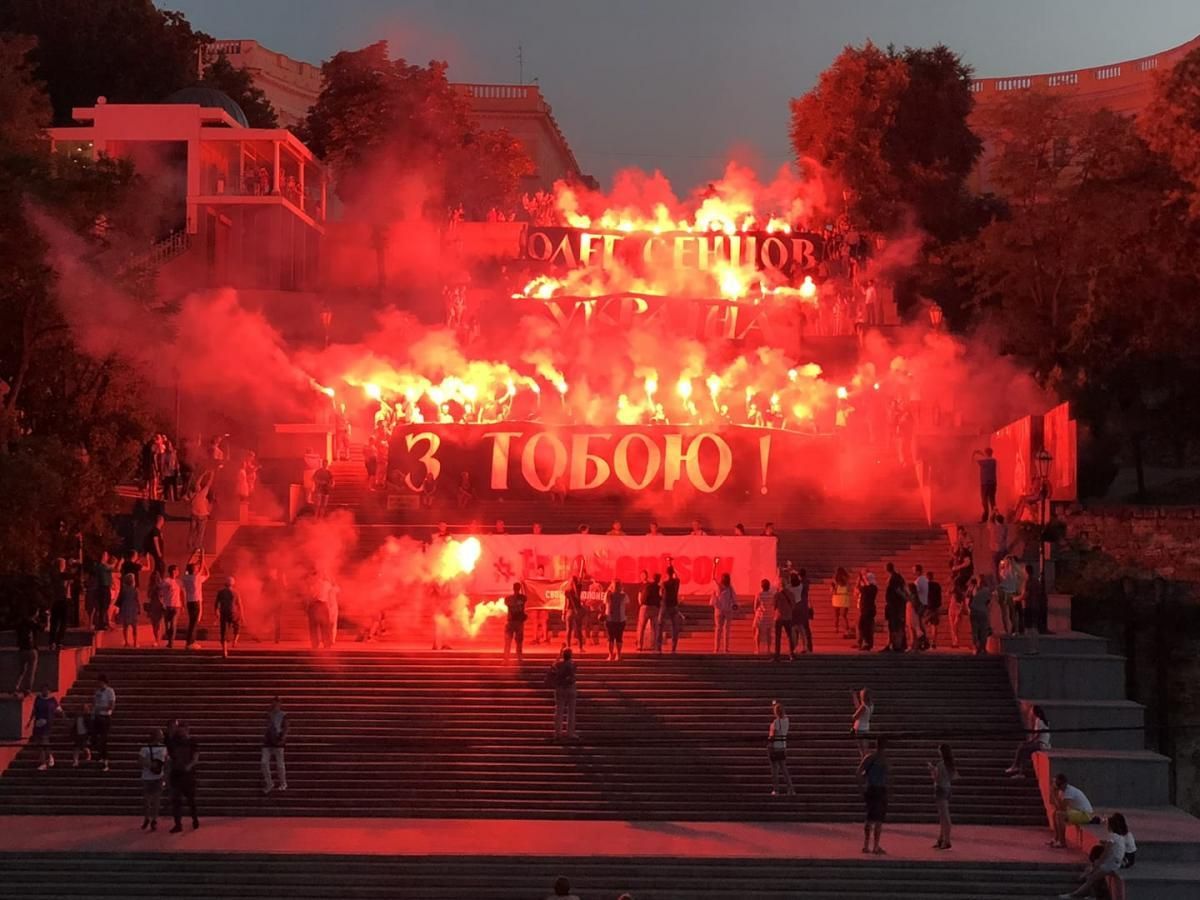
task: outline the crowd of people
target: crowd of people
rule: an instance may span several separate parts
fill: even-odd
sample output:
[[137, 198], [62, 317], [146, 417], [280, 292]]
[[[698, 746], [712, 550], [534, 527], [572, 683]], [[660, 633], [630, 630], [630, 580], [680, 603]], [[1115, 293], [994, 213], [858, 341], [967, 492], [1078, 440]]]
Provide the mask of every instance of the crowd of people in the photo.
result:
[[[144, 831], [156, 831], [163, 793], [169, 796], [174, 823], [169, 833], [183, 832], [183, 813], [186, 806], [193, 831], [200, 827], [197, 804], [200, 746], [186, 722], [173, 717], [161, 727], [152, 729], [136, 752]], [[73, 710], [65, 709], [48, 687], [43, 687], [32, 705], [30, 719], [32, 744], [37, 747], [39, 756], [38, 770], [44, 772], [56, 766], [52, 743], [55, 720], [69, 719], [73, 769], [95, 762], [104, 773], [110, 771], [109, 741], [117, 705], [117, 694], [105, 674], [99, 673], [92, 697]], [[266, 711], [259, 763], [263, 796], [288, 789], [285, 756], [289, 732], [289, 717], [277, 695], [271, 701]]]

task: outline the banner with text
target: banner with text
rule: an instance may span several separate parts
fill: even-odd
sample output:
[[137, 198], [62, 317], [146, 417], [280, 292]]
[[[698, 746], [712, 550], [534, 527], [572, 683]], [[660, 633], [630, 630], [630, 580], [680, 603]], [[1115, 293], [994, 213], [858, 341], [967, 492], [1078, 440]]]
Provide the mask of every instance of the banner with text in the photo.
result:
[[503, 534], [479, 536], [482, 552], [465, 590], [472, 595], [506, 596], [516, 581], [524, 581], [530, 601], [527, 608], [562, 609], [564, 580], [582, 572], [605, 588], [614, 578], [632, 586], [640, 580], [641, 571], [664, 573], [668, 564], [673, 564], [681, 581], [681, 596], [709, 597], [715, 576], [728, 573], [742, 602], [749, 603], [763, 577], [773, 580], [777, 577], [776, 538], [764, 536], [749, 537], [694, 535], [619, 536], [580, 534], [553, 535]]
[[493, 425], [399, 425], [392, 434], [388, 460], [390, 481], [394, 490], [452, 495], [463, 486], [476, 496], [501, 496], [580, 493], [594, 497], [688, 490], [707, 495], [766, 494], [770, 488], [773, 456], [786, 461], [793, 473], [803, 471], [814, 474], [830, 470], [834, 448], [828, 437], [750, 426], [728, 426], [716, 431], [703, 426], [618, 426], [603, 428], [568, 426], [553, 428], [535, 422], [509, 422]]

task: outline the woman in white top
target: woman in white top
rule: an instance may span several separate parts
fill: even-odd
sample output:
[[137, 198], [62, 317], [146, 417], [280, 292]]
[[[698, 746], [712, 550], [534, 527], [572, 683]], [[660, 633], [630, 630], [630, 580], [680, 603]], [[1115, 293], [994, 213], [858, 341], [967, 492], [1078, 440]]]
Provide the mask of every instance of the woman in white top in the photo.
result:
[[761, 580], [761, 590], [755, 597], [753, 609], [753, 619], [755, 654], [764, 654], [770, 652], [770, 633], [774, 618], [774, 596], [770, 589], [770, 582], [766, 579]]
[[1028, 739], [1020, 743], [1016, 750], [1013, 763], [1004, 773], [1010, 777], [1015, 778], [1025, 778], [1024, 772], [1031, 762], [1034, 752], [1049, 750], [1051, 746], [1049, 726], [1044, 712], [1040, 706], [1034, 705], [1031, 710], [1030, 717], [1032, 724], [1031, 733]]
[[1132, 857], [1136, 852], [1136, 847], [1123, 814], [1118, 812], [1110, 815], [1107, 820], [1108, 832], [1104, 840], [1090, 851], [1091, 862], [1084, 874], [1080, 886], [1073, 892], [1059, 895], [1059, 899], [1097, 897], [1097, 889], [1104, 884], [1108, 876], [1132, 865]]
[[860, 690], [852, 692], [852, 698], [855, 705], [855, 710], [852, 723], [852, 733], [854, 734], [861, 759], [865, 759], [870, 751], [870, 740], [869, 736], [874, 705], [867, 687]]
[[164, 782], [168, 752], [164, 742], [163, 730], [157, 729], [149, 734], [146, 745], [140, 749], [139, 755], [145, 814], [141, 829], [154, 831], [157, 827], [157, 819]]
[[790, 722], [780, 701], [774, 701], [772, 705], [774, 717], [769, 727], [768, 738], [769, 759], [771, 768], [772, 786], [771, 796], [779, 795], [779, 783], [781, 779], [789, 796], [795, 793], [786, 760], [787, 738]]

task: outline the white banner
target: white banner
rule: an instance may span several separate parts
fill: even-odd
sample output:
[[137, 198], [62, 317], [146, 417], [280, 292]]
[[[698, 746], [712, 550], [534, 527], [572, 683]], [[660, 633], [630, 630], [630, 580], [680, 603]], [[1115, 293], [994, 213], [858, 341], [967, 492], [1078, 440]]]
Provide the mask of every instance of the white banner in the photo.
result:
[[[665, 575], [668, 564], [673, 564], [681, 582], [681, 596], [708, 598], [716, 576], [728, 572], [740, 600], [748, 604], [758, 591], [761, 578], [777, 578], [776, 537], [695, 536], [691, 535], [621, 536], [582, 534], [551, 535], [479, 535], [482, 553], [466, 585], [470, 594], [491, 597], [508, 595], [515, 581], [542, 579], [563, 580], [584, 568], [589, 576], [606, 583], [616, 578], [629, 585], [638, 582], [644, 569], [652, 576], [657, 572]], [[550, 591], [552, 604], [561, 607], [561, 597]]]

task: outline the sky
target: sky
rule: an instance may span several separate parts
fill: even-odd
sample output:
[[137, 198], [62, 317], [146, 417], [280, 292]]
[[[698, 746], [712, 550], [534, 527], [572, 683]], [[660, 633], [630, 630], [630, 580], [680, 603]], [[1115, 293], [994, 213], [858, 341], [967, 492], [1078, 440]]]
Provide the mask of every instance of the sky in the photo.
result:
[[524, 59], [524, 81], [537, 80], [582, 168], [607, 185], [615, 171], [630, 166], [662, 170], [682, 194], [718, 175], [731, 156], [755, 166], [764, 176], [789, 161], [788, 100], [807, 91], [844, 45], [864, 43], [928, 46], [943, 42], [962, 55], [980, 76], [1049, 72], [1121, 61], [1174, 47], [1200, 34], [1200, 1], [1181, 0], [799, 0], [353, 0], [160, 0], [159, 6], [183, 11], [194, 26], [220, 39], [254, 39], [273, 50], [317, 64], [336, 52], [387, 39], [393, 55], [418, 64], [444, 58], [452, 81], [518, 82], [518, 45]]

